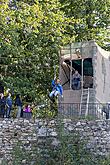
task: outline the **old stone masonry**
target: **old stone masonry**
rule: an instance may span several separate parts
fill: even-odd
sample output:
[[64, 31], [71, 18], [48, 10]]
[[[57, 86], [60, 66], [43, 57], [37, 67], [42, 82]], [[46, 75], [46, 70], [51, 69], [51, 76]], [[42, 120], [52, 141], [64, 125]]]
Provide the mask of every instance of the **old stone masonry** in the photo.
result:
[[[108, 155], [110, 152], [110, 120], [100, 121], [101, 120], [93, 121], [73, 121], [70, 119], [62, 119], [62, 121], [54, 120], [44, 120], [38, 119], [34, 120], [18, 119], [6, 119], [2, 120], [1, 118], [0, 125], [0, 164], [3, 164], [3, 161], [7, 161], [10, 165], [13, 159], [13, 150], [15, 150], [16, 146], [20, 146], [21, 150], [23, 146], [27, 151], [31, 151], [32, 147], [37, 145], [37, 151], [41, 150], [44, 147], [42, 147], [46, 141], [46, 139], [50, 138], [50, 142], [49, 140], [50, 145], [54, 146], [58, 146], [60, 143], [60, 141], [58, 137], [59, 132], [58, 131], [58, 125], [63, 131], [62, 135], [73, 134], [78, 134], [80, 138], [80, 140], [87, 140], [87, 144], [86, 147], [95, 153], [101, 155]], [[25, 159], [24, 157], [21, 164], [26, 164]]]

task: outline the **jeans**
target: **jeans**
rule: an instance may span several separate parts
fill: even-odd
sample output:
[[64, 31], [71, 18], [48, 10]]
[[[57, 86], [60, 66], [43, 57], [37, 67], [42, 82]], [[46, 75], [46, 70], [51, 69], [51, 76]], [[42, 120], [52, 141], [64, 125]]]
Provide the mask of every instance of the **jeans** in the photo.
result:
[[17, 112], [17, 116], [15, 117], [20, 118], [21, 116], [21, 111], [22, 107], [21, 106], [17, 106], [18, 111]]
[[51, 97], [55, 96], [56, 97], [59, 93], [60, 95], [59, 91], [54, 90], [48, 95]]
[[80, 81], [76, 81], [78, 82], [73, 82], [72, 87], [72, 89], [77, 90], [79, 90], [81, 88]]
[[12, 108], [10, 105], [9, 107], [7, 107], [6, 113], [6, 117], [9, 118], [10, 117], [10, 113]]
[[5, 109], [6, 108], [1, 108], [1, 114], [4, 119]]

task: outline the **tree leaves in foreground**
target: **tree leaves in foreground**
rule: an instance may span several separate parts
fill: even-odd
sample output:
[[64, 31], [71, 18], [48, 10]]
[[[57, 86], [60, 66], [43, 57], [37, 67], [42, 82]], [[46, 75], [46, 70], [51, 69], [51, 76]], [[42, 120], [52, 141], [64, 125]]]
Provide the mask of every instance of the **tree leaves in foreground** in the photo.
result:
[[89, 0], [85, 1], [79, 0], [50, 0], [52, 1], [46, 0], [1, 0], [0, 3], [0, 75], [1, 79], [6, 87], [10, 88], [14, 88], [14, 92], [22, 93], [22, 95], [29, 93], [32, 97], [38, 100], [44, 99], [43, 96], [47, 96], [48, 91], [50, 86], [51, 80], [54, 76], [54, 71], [56, 70], [58, 76], [58, 67], [59, 57], [58, 53], [61, 46], [66, 44], [72, 41], [72, 42], [95, 39], [98, 43], [100, 45], [107, 49], [110, 48], [105, 46], [105, 41], [109, 42], [110, 41], [108, 28], [110, 24], [110, 4], [109, 0], [95, 0], [91, 1]]
[[1, 78], [4, 82], [6, 86], [10, 88], [13, 87], [15, 92], [20, 92], [23, 94], [30, 93], [33, 97], [33, 98], [37, 97], [38, 98], [42, 97], [42, 94], [47, 94], [47, 90], [50, 86], [50, 82], [54, 75], [54, 67], [58, 62], [59, 57], [58, 52], [59, 48], [63, 43], [67, 43], [69, 40], [69, 35], [64, 35], [70, 19], [65, 18], [64, 13], [60, 10], [61, 6], [57, 0], [51, 0], [51, 3], [47, 0], [43, 1], [34, 1], [32, 4], [31, 1], [7, 1], [3, 0], [0, 4], [0, 63], [0, 68]]
[[108, 42], [110, 43], [110, 5], [110, 1], [108, 0], [85, 0], [87, 1], [83, 0], [60, 0], [60, 1], [62, 5], [62, 10], [65, 12], [66, 16], [70, 18], [73, 17], [76, 21], [73, 26], [74, 26], [74, 30], [76, 35], [75, 37], [75, 41], [78, 41], [93, 40], [95, 39], [99, 45], [104, 47], [105, 48], [110, 50], [109, 46], [108, 44], [108, 48], [106, 43]]

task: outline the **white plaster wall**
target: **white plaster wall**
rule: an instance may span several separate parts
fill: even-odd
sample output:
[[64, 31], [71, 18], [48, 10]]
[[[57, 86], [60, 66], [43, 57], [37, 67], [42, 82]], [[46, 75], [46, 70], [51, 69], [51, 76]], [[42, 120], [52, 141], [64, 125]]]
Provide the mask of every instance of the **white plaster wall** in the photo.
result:
[[102, 49], [101, 47], [97, 46], [96, 61], [96, 65], [94, 69], [94, 75], [96, 87], [96, 97], [100, 102], [105, 103], [109, 101], [110, 101], [110, 62], [109, 58], [110, 52], [108, 52]]

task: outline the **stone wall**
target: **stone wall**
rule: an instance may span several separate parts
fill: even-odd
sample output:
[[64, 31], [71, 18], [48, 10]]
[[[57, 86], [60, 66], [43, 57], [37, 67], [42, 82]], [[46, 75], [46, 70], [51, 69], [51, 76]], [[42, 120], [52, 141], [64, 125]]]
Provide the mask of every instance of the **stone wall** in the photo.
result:
[[[58, 146], [60, 142], [58, 138], [58, 128], [62, 128], [62, 133], [60, 132], [63, 135], [78, 134], [80, 138], [80, 140], [87, 140], [87, 142], [86, 147], [95, 153], [101, 155], [109, 155], [110, 151], [110, 120], [100, 121], [83, 121], [85, 120], [79, 121], [73, 121], [69, 119], [63, 119], [62, 121], [58, 120], [43, 120], [39, 119], [33, 120], [19, 119], [6, 119], [2, 120], [1, 118], [0, 123], [0, 149], [1, 147], [0, 154], [0, 163], [3, 164], [1, 160], [8, 160], [8, 164], [10, 164], [11, 165], [12, 161], [12, 152], [19, 143], [21, 146], [21, 150], [23, 146], [27, 151], [31, 151], [32, 146], [36, 146], [40, 149], [44, 148], [45, 144], [46, 144], [46, 139], [48, 142], [48, 138], [49, 140], [50, 145], [54, 146]], [[26, 164], [25, 159], [23, 159], [21, 164]]]

